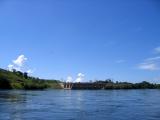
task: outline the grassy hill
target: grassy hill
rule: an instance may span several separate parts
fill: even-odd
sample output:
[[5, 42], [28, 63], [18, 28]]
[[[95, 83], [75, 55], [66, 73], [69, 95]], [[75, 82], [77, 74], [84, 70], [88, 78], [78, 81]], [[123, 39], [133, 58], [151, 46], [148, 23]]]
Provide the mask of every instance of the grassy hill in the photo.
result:
[[27, 73], [23, 73], [19, 71], [15, 71], [15, 70], [12, 72], [2, 69], [0, 69], [0, 89], [43, 89], [52, 88], [57, 89], [61, 88], [61, 87], [58, 80], [46, 80], [33, 77], [28, 76]]

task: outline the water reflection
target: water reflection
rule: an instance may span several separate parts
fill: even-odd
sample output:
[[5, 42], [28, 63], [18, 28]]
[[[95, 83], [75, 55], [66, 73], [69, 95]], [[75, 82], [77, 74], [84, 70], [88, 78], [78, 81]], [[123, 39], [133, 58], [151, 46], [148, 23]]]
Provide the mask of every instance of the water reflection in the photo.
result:
[[[0, 112], [3, 111], [5, 113], [2, 118], [5, 117], [3, 118], [14, 120], [22, 120], [23, 108], [25, 107], [26, 99], [26, 92], [23, 91], [23, 95], [21, 91], [13, 91], [7, 90], [9, 91], [0, 91]], [[1, 119], [1, 114], [0, 117]]]
[[6, 102], [4, 101], [9, 102], [16, 103], [21, 102], [25, 102], [26, 100], [26, 94], [24, 91], [22, 95], [21, 92], [22, 91], [13, 91], [7, 90], [9, 91], [0, 91], [0, 101]]

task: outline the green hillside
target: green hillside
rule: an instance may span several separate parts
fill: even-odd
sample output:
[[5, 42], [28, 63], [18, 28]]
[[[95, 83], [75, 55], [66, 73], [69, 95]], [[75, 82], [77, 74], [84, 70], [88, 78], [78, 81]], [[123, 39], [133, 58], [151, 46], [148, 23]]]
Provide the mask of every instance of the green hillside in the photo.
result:
[[27, 73], [23, 73], [19, 71], [13, 70], [13, 72], [8, 71], [3, 69], [0, 69], [0, 89], [43, 89], [52, 88], [57, 89], [61, 88], [61, 87], [58, 80], [46, 80], [33, 77], [28, 76]]

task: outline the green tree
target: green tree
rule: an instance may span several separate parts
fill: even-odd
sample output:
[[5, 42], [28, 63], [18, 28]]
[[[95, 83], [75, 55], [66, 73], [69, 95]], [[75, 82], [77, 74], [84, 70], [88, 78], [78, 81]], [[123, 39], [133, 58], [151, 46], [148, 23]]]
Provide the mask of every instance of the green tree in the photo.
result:
[[26, 72], [24, 72], [23, 75], [25, 79], [28, 79], [28, 73]]

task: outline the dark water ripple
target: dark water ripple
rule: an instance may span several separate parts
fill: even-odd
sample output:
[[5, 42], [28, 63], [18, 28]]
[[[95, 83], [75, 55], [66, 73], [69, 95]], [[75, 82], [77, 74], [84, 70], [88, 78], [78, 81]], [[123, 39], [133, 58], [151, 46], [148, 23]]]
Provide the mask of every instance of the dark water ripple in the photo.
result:
[[160, 120], [160, 90], [102, 90], [92, 91], [82, 90], [76, 90], [72, 91], [68, 90], [57, 90], [35, 91], [20, 91], [0, 90], [0, 120]]

